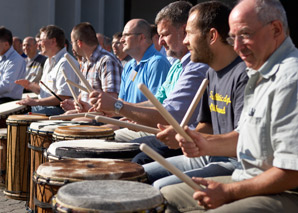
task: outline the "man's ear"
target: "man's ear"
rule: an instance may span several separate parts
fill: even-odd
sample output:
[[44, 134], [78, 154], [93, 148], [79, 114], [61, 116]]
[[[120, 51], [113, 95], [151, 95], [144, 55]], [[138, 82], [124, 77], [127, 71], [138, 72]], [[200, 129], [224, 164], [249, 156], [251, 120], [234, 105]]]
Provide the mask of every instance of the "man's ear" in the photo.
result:
[[211, 45], [215, 43], [218, 38], [218, 32], [215, 28], [211, 28], [209, 32], [209, 44]]

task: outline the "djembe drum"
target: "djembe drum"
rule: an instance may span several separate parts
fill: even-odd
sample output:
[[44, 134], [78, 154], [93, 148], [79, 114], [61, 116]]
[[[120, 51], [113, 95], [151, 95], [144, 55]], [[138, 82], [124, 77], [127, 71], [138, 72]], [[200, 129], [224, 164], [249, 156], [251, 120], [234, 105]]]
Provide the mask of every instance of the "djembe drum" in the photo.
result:
[[28, 110], [28, 106], [24, 105], [15, 104], [19, 101], [11, 101], [6, 103], [0, 104], [0, 128], [5, 128], [7, 127], [6, 120], [10, 115], [21, 114], [23, 114], [27, 112]]
[[55, 142], [51, 144], [45, 153], [46, 156], [50, 161], [71, 158], [102, 158], [117, 159], [126, 160], [130, 161], [134, 156], [140, 152], [138, 143], [117, 142], [107, 141], [100, 139], [86, 139], [82, 140], [70, 140]]
[[113, 140], [114, 138], [114, 131], [110, 128], [103, 127], [99, 126], [85, 125], [81, 125], [77, 126], [64, 126], [56, 128], [53, 134], [53, 140], [56, 141], [66, 140], [87, 139], [100, 139]]
[[36, 191], [35, 190], [36, 199], [34, 199], [35, 209], [38, 213], [43, 212], [52, 212], [51, 205], [51, 199], [57, 192], [60, 187], [68, 183], [86, 180], [121, 180], [142, 181], [146, 180], [144, 171], [143, 167], [139, 165], [134, 163], [117, 160], [105, 159], [66, 159], [64, 160], [51, 162], [47, 162], [39, 166], [33, 177], [34, 182]]
[[29, 154], [28, 143], [30, 138], [27, 129], [31, 123], [37, 121], [42, 120], [46, 120], [49, 118], [44, 115], [12, 115], [8, 117], [7, 122], [8, 127], [7, 130], [7, 155], [6, 174], [6, 178], [4, 194], [10, 198], [17, 199], [26, 200], [28, 196], [29, 180], [28, 182], [29, 167], [30, 163], [29, 158]]
[[140, 212], [140, 213], [149, 212], [164, 212], [166, 204], [159, 190], [150, 185], [142, 183], [118, 180], [99, 180], [95, 181], [85, 181], [68, 184], [60, 188], [57, 194], [53, 199], [52, 204], [55, 212], [74, 212], [78, 213], [101, 212], [121, 212], [126, 213], [131, 212], [135, 213]]

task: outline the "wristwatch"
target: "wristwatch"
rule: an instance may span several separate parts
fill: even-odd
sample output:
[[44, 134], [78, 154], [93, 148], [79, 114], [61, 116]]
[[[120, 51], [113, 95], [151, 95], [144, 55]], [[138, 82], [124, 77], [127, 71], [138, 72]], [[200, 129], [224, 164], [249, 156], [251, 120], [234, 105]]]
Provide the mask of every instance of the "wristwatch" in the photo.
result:
[[119, 114], [119, 113], [123, 106], [123, 102], [119, 100], [117, 100], [114, 105], [115, 113], [118, 114]]

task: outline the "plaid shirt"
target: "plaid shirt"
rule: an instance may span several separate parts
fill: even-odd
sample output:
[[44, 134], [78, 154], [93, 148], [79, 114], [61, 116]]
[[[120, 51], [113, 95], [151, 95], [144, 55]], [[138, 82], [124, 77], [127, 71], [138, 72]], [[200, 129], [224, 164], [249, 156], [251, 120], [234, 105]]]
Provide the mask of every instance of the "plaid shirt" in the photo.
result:
[[[99, 91], [119, 93], [120, 87], [121, 75], [123, 68], [120, 61], [111, 53], [105, 50], [99, 45], [98, 46], [93, 53], [89, 61], [86, 60], [82, 67], [82, 72], [85, 77], [92, 87], [94, 89]], [[81, 97], [83, 101], [88, 102], [89, 98], [87, 93], [81, 90]]]

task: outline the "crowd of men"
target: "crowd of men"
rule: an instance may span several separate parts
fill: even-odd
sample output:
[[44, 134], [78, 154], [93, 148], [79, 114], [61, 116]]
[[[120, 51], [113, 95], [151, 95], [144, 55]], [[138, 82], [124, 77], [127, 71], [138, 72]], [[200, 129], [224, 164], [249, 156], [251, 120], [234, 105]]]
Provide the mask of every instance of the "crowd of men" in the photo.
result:
[[[138, 154], [132, 161], [143, 165], [150, 184], [159, 189], [167, 202], [167, 212], [296, 212], [298, 208], [298, 149], [296, 125], [298, 126], [298, 52], [291, 40], [285, 11], [279, 0], [240, 0], [233, 9], [219, 1], [210, 1], [193, 5], [185, 1], [174, 2], [161, 9], [156, 16], [154, 26], [143, 19], [133, 19], [127, 22], [122, 32], [115, 33], [111, 40], [96, 31], [90, 23], [81, 23], [73, 27], [70, 36], [74, 61], [94, 90], [90, 93], [73, 87], [79, 100], [75, 102], [65, 78], [77, 84], [81, 83], [64, 56], [67, 52], [64, 31], [57, 26], [51, 25], [41, 28], [37, 38], [27, 37], [22, 41], [16, 37], [5, 27], [0, 27], [0, 103], [21, 99], [23, 89], [40, 94], [38, 99], [25, 98], [17, 103], [31, 106], [32, 112], [53, 115], [95, 111], [107, 116], [119, 118], [140, 124], [159, 128], [160, 132], [155, 135], [110, 125], [115, 131], [115, 141], [122, 141], [147, 144], [203, 187], [202, 191], [191, 188], [143, 153]], [[188, 141], [174, 130], [138, 88], [139, 83], [145, 84], [148, 88], [177, 121], [181, 122], [204, 78], [208, 79], [209, 83], [201, 100], [184, 129], [193, 141]], [[40, 80], [50, 88], [60, 99], [59, 101], [47, 88], [40, 84]], [[22, 48], [17, 47], [22, 43]]]

